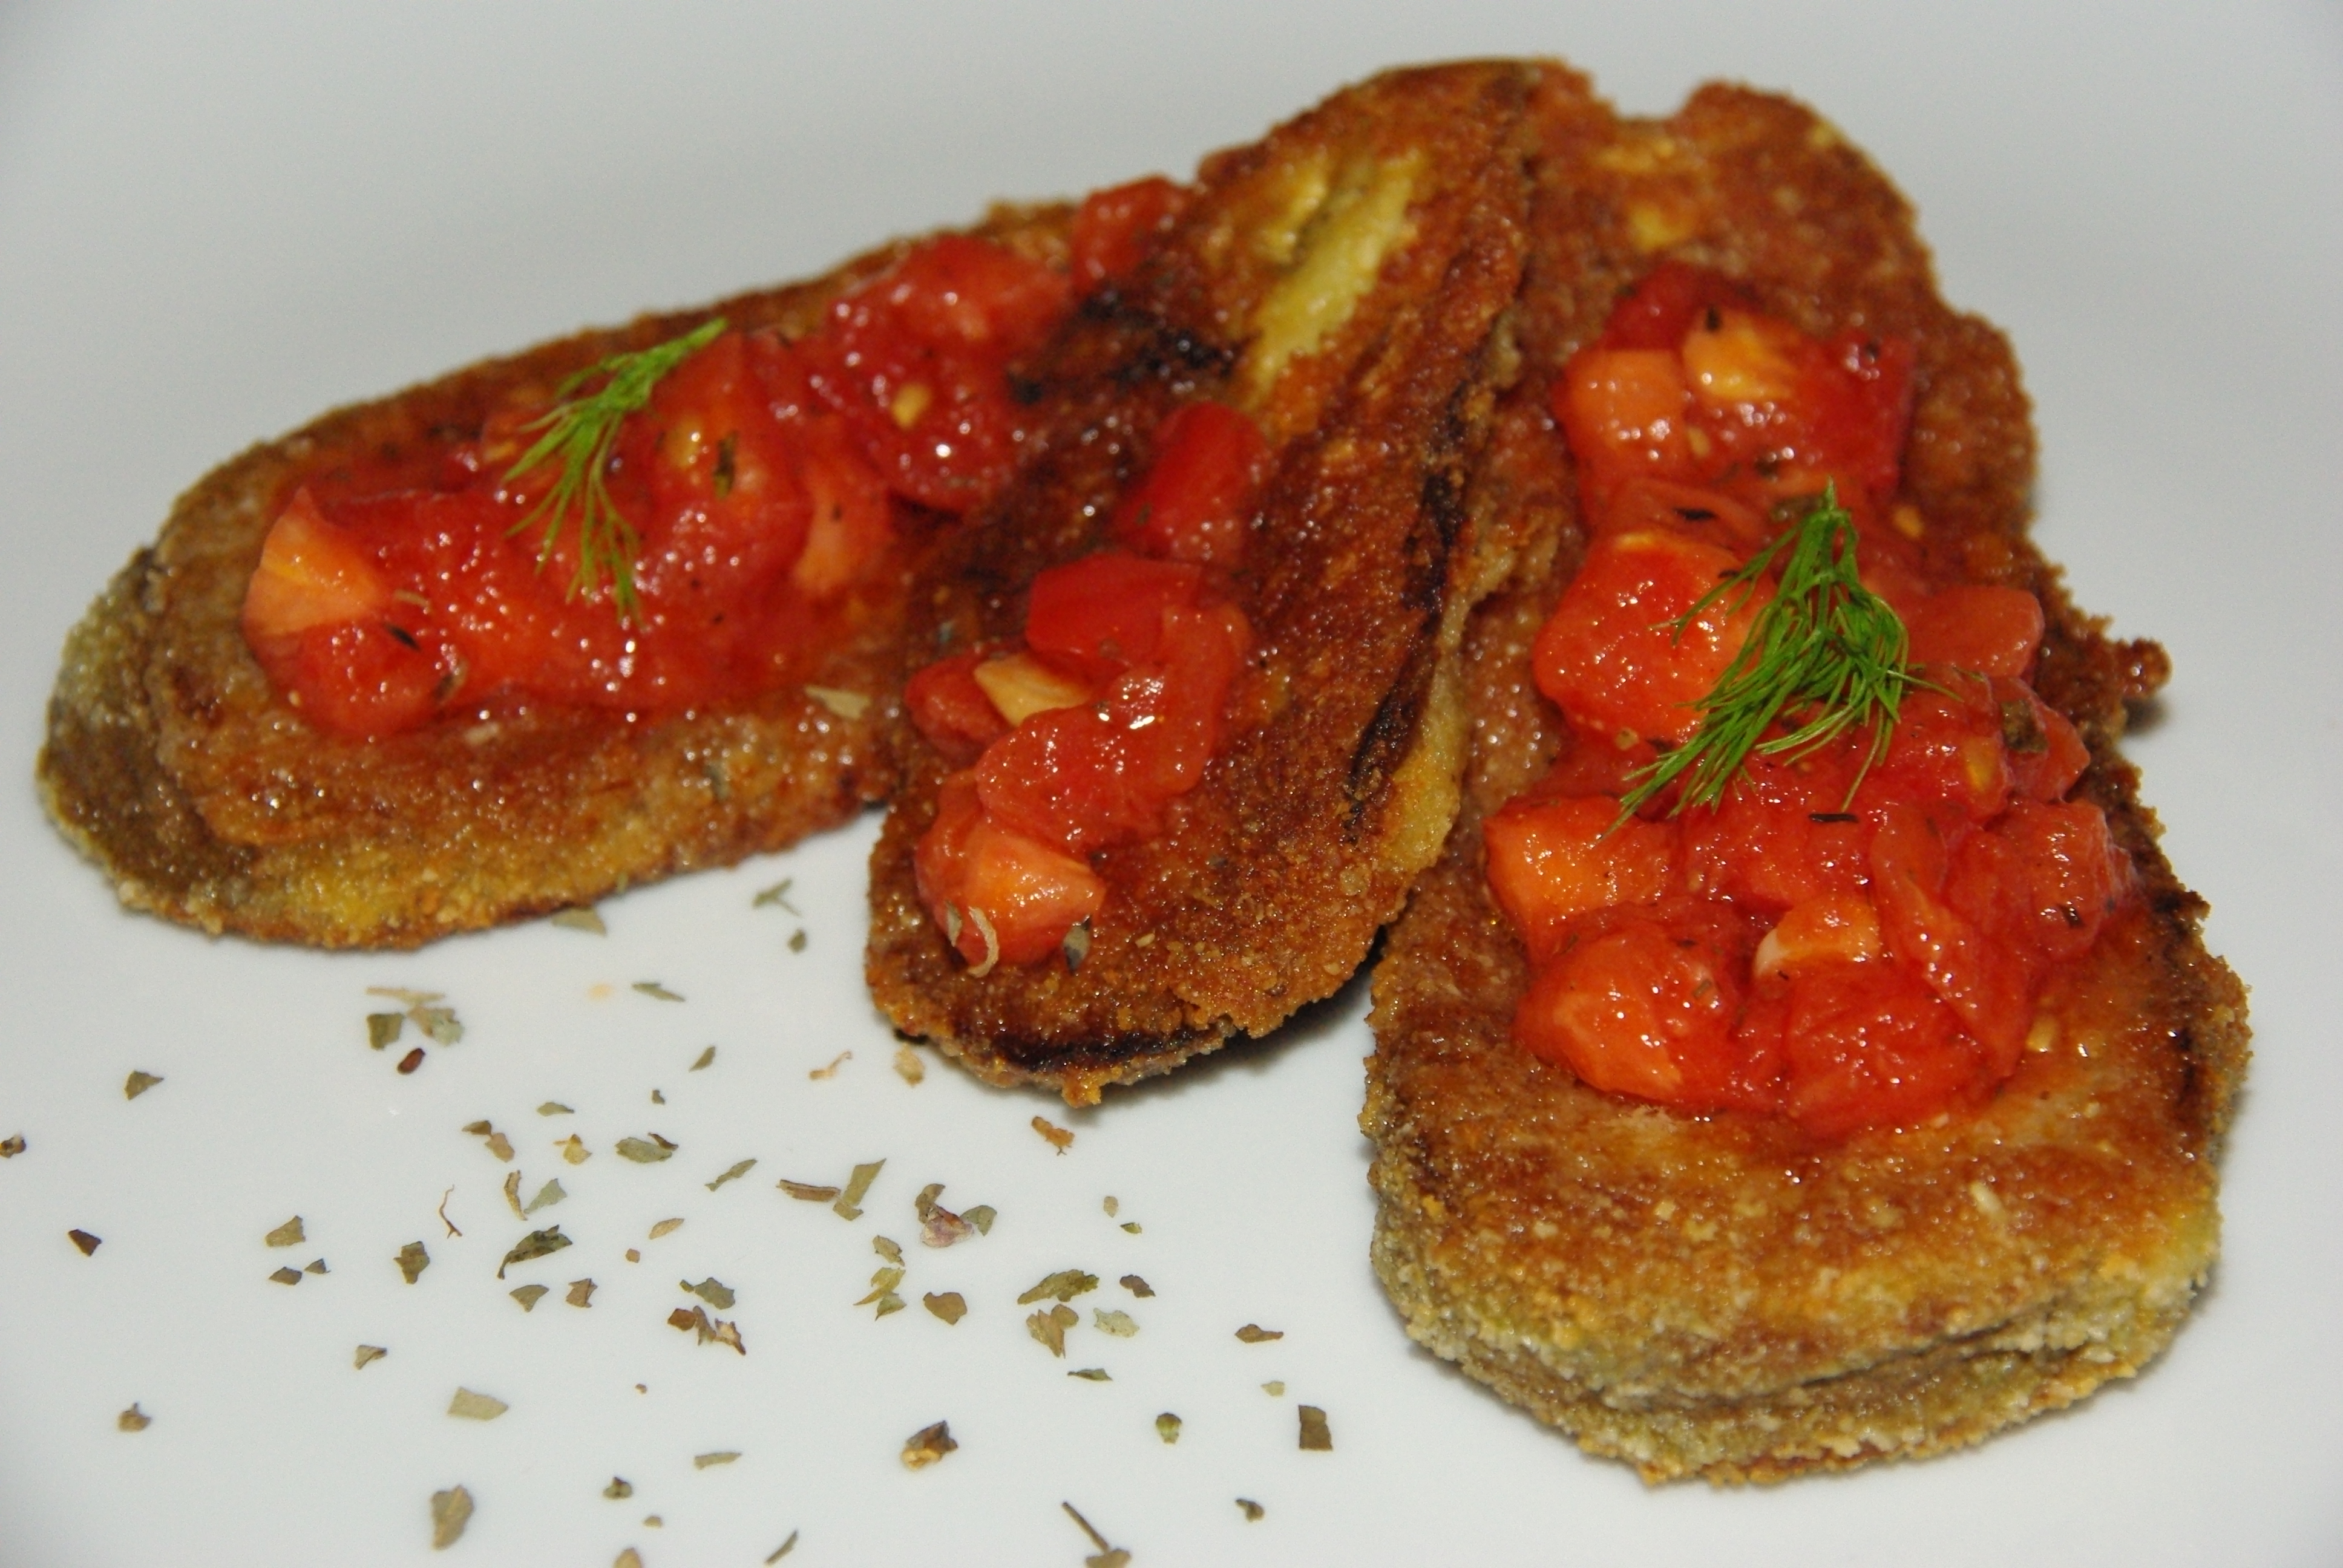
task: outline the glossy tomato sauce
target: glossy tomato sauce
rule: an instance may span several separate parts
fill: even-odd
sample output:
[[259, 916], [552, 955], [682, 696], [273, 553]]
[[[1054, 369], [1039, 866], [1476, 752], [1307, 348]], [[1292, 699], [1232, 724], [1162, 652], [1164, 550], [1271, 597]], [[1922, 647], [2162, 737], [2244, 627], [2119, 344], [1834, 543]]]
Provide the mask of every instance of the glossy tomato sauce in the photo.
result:
[[[580, 518], [542, 509], [559, 461], [515, 471], [552, 411], [546, 401], [500, 406], [476, 432], [321, 474], [294, 491], [268, 534], [242, 611], [246, 639], [278, 691], [320, 729], [357, 739], [394, 735], [498, 699], [539, 699], [649, 716], [740, 702], [798, 678], [851, 623], [857, 588], [881, 574], [909, 508], [960, 515], [997, 491], [1013, 467], [1026, 415], [1008, 372], [1051, 334], [1077, 296], [1133, 263], [1180, 198], [1180, 188], [1160, 180], [1097, 194], [1072, 226], [1072, 276], [982, 239], [950, 236], [918, 246], [883, 274], [835, 301], [815, 330], [791, 341], [770, 330], [723, 331], [659, 377], [645, 406], [622, 418], [599, 477], [618, 521], [618, 560], [579, 570]], [[592, 397], [602, 378], [589, 376], [575, 396]]]
[[[1554, 392], [1554, 412], [1577, 461], [1592, 542], [1533, 649], [1535, 681], [1568, 721], [1572, 739], [1551, 774], [1483, 825], [1491, 890], [1524, 940], [1533, 975], [1513, 1022], [1517, 1042], [1603, 1091], [1684, 1110], [1786, 1115], [1823, 1138], [1922, 1118], [1984, 1097], [2014, 1070], [2035, 1027], [2035, 1004], [2051, 970], [2085, 954], [2135, 885], [2097, 807], [2066, 799], [2089, 760], [2080, 736], [2027, 685], [2044, 626], [2040, 604], [2020, 589], [1932, 578], [1906, 534], [1898, 467], [1911, 401], [1912, 347], [1892, 340], [1816, 340], [1759, 311], [1729, 280], [1671, 262], [1624, 299], [1603, 336], [1568, 361]], [[1763, 574], [1747, 590], [1705, 598], [1829, 489], [1854, 520], [1862, 579], [1903, 621], [1916, 678], [1883, 751], [1866, 728], [1805, 754], [1752, 755], [1714, 804], [1686, 804], [1680, 781], [1626, 813], [1621, 800], [1662, 755], [1698, 733], [1705, 698], [1742, 649], [1775, 588]]]

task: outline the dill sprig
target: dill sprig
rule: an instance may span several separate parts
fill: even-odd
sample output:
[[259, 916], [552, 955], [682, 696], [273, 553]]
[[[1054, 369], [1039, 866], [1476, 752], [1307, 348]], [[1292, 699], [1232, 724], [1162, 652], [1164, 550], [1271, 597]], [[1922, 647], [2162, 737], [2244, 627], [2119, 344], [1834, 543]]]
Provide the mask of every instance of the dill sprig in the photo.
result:
[[1831, 487], [1804, 516], [1672, 624], [1679, 638], [1712, 603], [1733, 594], [1733, 612], [1748, 601], [1773, 559], [1788, 546], [1774, 598], [1759, 611], [1745, 644], [1699, 705], [1702, 719], [1691, 738], [1645, 768], [1622, 800], [1622, 820], [1681, 777], [1686, 780], [1671, 815], [1689, 805], [1716, 805], [1752, 754], [1795, 759], [1853, 729], [1869, 727], [1872, 739], [1855, 783], [1887, 751], [1903, 696], [1920, 681], [1908, 670], [1906, 630], [1892, 608], [1863, 585], [1856, 571], [1856, 528]]
[[[548, 492], [508, 532], [518, 533], [543, 520], [538, 563], [541, 570], [574, 516], [578, 528], [578, 562], [568, 594], [592, 594], [607, 578], [620, 618], [632, 619], [636, 608], [633, 569], [640, 538], [608, 496], [606, 478], [613, 447], [625, 417], [644, 407], [659, 380], [727, 328], [721, 317], [711, 319], [691, 332], [647, 349], [615, 355], [569, 377], [557, 388], [555, 406], [523, 428], [538, 436], [528, 451], [505, 473], [510, 484], [542, 464], [558, 458], [561, 469]], [[598, 377], [602, 383], [590, 396], [572, 397], [583, 385]]]

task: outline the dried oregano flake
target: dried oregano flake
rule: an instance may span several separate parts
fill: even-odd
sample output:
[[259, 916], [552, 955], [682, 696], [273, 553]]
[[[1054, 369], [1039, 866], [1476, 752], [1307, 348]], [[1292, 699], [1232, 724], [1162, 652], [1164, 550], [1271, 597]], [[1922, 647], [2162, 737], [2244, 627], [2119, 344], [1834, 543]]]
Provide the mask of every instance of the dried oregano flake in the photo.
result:
[[1070, 1502], [1061, 1502], [1061, 1507], [1099, 1549], [1098, 1553], [1084, 1557], [1085, 1568], [1125, 1568], [1131, 1560], [1131, 1553], [1126, 1550], [1111, 1546], [1107, 1541]]
[[800, 1201], [829, 1203], [840, 1196], [841, 1189], [835, 1186], [802, 1182], [783, 1179], [777, 1183], [778, 1189]]
[[1102, 1368], [1088, 1368], [1070, 1371], [1066, 1375], [1071, 1378], [1101, 1382], [1111, 1381], [1110, 1374]]
[[300, 1215], [296, 1215], [266, 1233], [264, 1239], [266, 1245], [272, 1248], [282, 1248], [299, 1244], [306, 1239], [303, 1221]]
[[694, 1455], [693, 1462], [695, 1468], [702, 1469], [732, 1463], [740, 1457], [740, 1451], [715, 1451]]
[[315, 1275], [324, 1275], [329, 1271], [325, 1260], [320, 1257], [312, 1261], [302, 1269], [305, 1273]]
[[607, 935], [607, 926], [598, 911], [590, 906], [580, 906], [557, 911], [549, 919], [549, 924], [560, 928], [580, 930], [598, 935]]
[[126, 1432], [133, 1432], [142, 1431], [151, 1424], [152, 1418], [141, 1410], [139, 1403], [134, 1402], [131, 1406], [117, 1414], [117, 1429]]
[[70, 1241], [85, 1256], [93, 1255], [96, 1249], [103, 1244], [102, 1238], [75, 1227], [68, 1231], [67, 1234]]
[[0, 1141], [0, 1159], [13, 1158], [25, 1152], [27, 1146], [25, 1135], [18, 1133]]
[[430, 1503], [430, 1515], [432, 1523], [432, 1546], [434, 1550], [442, 1550], [455, 1543], [462, 1535], [474, 1510], [473, 1499], [466, 1488], [459, 1485], [448, 1490], [433, 1493]]
[[277, 1268], [267, 1276], [272, 1282], [289, 1286], [299, 1284], [304, 1277], [301, 1271], [287, 1266]]
[[570, 1239], [561, 1233], [558, 1224], [528, 1233], [508, 1251], [499, 1266], [497, 1276], [503, 1279], [506, 1268], [512, 1264], [545, 1256], [571, 1245]]
[[1077, 1269], [1067, 1269], [1050, 1274], [1018, 1297], [1018, 1304], [1029, 1304], [1051, 1296], [1062, 1302], [1098, 1288], [1098, 1277]]
[[1122, 1275], [1118, 1282], [1136, 1298], [1151, 1298], [1156, 1292], [1141, 1277], [1135, 1274]]
[[950, 1434], [948, 1422], [940, 1421], [913, 1434], [903, 1445], [900, 1457], [906, 1468], [917, 1470], [937, 1462], [960, 1445]]
[[1254, 1323], [1249, 1322], [1235, 1332], [1234, 1337], [1245, 1343], [1257, 1343], [1279, 1340], [1283, 1337], [1283, 1331], [1266, 1330]]
[[574, 1108], [558, 1101], [548, 1101], [540, 1104], [537, 1109], [537, 1113], [543, 1117], [569, 1114], [574, 1114]]
[[667, 1321], [670, 1326], [684, 1332], [696, 1332], [698, 1343], [717, 1342], [728, 1345], [745, 1357], [745, 1344], [734, 1322], [711, 1318], [704, 1307], [695, 1306], [689, 1309], [678, 1308], [671, 1312]]
[[793, 879], [785, 879], [762, 890], [752, 899], [752, 909], [776, 905], [794, 915], [801, 914], [789, 900], [788, 895], [793, 884]]
[[792, 1552], [799, 1540], [799, 1532], [793, 1529], [788, 1538], [771, 1553], [764, 1560], [764, 1563], [769, 1568]]
[[452, 1398], [447, 1412], [449, 1416], [479, 1421], [491, 1421], [506, 1413], [509, 1407], [507, 1402], [494, 1397], [459, 1386]]
[[679, 1145], [653, 1131], [647, 1140], [631, 1137], [620, 1138], [614, 1150], [622, 1158], [634, 1162], [648, 1163], [662, 1161], [669, 1158]]
[[717, 1054], [717, 1048], [713, 1043], [706, 1047], [687, 1070], [691, 1071], [701, 1070], [712, 1065]]
[[1304, 1451], [1331, 1452], [1333, 1446], [1325, 1412], [1319, 1407], [1305, 1404], [1298, 1406], [1299, 1424], [1299, 1448]]
[[590, 1306], [590, 1299], [597, 1287], [596, 1283], [590, 1277], [570, 1282], [565, 1298], [566, 1302], [574, 1307], [585, 1308]]
[[424, 1243], [418, 1241], [405, 1244], [397, 1255], [395, 1260], [407, 1284], [414, 1284], [431, 1261]]
[[679, 1229], [686, 1222], [682, 1217], [670, 1217], [655, 1222], [648, 1233], [648, 1240], [659, 1240]]
[[1252, 1499], [1238, 1497], [1235, 1502], [1247, 1522], [1256, 1522], [1264, 1516], [1265, 1510], [1262, 1504]]
[[132, 1070], [126, 1079], [124, 1092], [126, 1100], [134, 1100], [153, 1087], [164, 1081], [163, 1077], [142, 1070]]
[[1080, 1322], [1079, 1313], [1061, 1302], [1044, 1312], [1038, 1311], [1029, 1315], [1025, 1322], [1030, 1335], [1050, 1351], [1054, 1357], [1063, 1358], [1065, 1352], [1065, 1333]]
[[719, 1310], [730, 1310], [735, 1303], [737, 1293], [711, 1275], [697, 1284], [687, 1282], [679, 1282], [679, 1288], [701, 1299], [710, 1306]]
[[850, 1221], [861, 1214], [860, 1201], [869, 1192], [886, 1161], [882, 1161], [857, 1164], [853, 1169], [847, 1185], [832, 1205], [833, 1211], [842, 1218]]
[[581, 1164], [592, 1156], [578, 1135], [573, 1134], [564, 1140], [558, 1141], [553, 1145], [560, 1153], [565, 1161], [573, 1164]]
[[633, 982], [632, 989], [640, 993], [657, 1000], [677, 1002], [681, 1002], [686, 1000], [683, 996], [669, 990], [658, 980]]
[[706, 1185], [707, 1190], [712, 1192], [719, 1189], [728, 1182], [744, 1177], [759, 1162], [754, 1157], [737, 1161]]
[[1167, 1412], [1159, 1414], [1154, 1421], [1155, 1429], [1161, 1442], [1168, 1445], [1176, 1443], [1179, 1439], [1182, 1424], [1182, 1418], [1174, 1413]]
[[371, 1362], [387, 1355], [387, 1347], [361, 1344], [357, 1346], [354, 1354], [354, 1367], [361, 1370]]
[[967, 1312], [965, 1298], [958, 1292], [930, 1292], [922, 1297], [923, 1305], [936, 1317], [949, 1324], [956, 1324]]
[[541, 1298], [549, 1292], [549, 1287], [539, 1284], [528, 1284], [513, 1290], [508, 1293], [519, 1303], [525, 1312], [531, 1312]]
[[1139, 1333], [1139, 1324], [1126, 1313], [1119, 1310], [1101, 1308], [1093, 1310], [1093, 1321], [1096, 1327], [1111, 1336], [1127, 1338]]
[[970, 1221], [942, 1207], [937, 1200], [944, 1188], [943, 1183], [930, 1183], [914, 1198], [914, 1210], [920, 1221], [922, 1244], [933, 1248], [948, 1247], [978, 1231], [978, 1227]]
[[602, 1495], [609, 1500], [622, 1500], [632, 1496], [634, 1489], [630, 1483], [622, 1478], [614, 1475], [609, 1485], [603, 1489]]

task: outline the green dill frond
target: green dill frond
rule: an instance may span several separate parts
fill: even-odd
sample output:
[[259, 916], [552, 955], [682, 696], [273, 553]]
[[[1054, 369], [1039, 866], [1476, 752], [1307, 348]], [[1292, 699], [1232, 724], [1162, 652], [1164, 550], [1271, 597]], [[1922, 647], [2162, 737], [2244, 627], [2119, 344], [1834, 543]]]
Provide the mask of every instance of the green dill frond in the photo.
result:
[[1673, 811], [1692, 805], [1715, 805], [1753, 754], [1795, 760], [1852, 730], [1870, 729], [1870, 745], [1856, 779], [1887, 751], [1904, 695], [1920, 682], [1909, 671], [1906, 631], [1893, 609], [1861, 583], [1856, 566], [1856, 531], [1851, 516], [1836, 503], [1835, 487], [1827, 489], [1805, 516], [1672, 623], [1679, 638], [1710, 605], [1731, 594], [1735, 610], [1752, 596], [1769, 565], [1787, 548], [1774, 598], [1759, 611], [1746, 641], [1700, 705], [1702, 718], [1694, 736], [1645, 768], [1622, 801], [1622, 820], [1680, 778], [1685, 781]]
[[[555, 406], [524, 428], [538, 435], [535, 443], [504, 475], [509, 484], [548, 461], [559, 460], [559, 472], [547, 494], [508, 531], [517, 533], [543, 523], [538, 559], [540, 569], [552, 554], [565, 528], [574, 520], [578, 528], [578, 562], [569, 594], [592, 593], [608, 579], [620, 618], [630, 620], [635, 614], [634, 562], [640, 539], [608, 494], [606, 477], [612, 450], [624, 418], [646, 406], [654, 387], [666, 375], [723, 332], [728, 323], [719, 317], [687, 334], [643, 350], [614, 355], [568, 377], [557, 390]], [[584, 384], [600, 378], [600, 386], [588, 396], [573, 397]]]

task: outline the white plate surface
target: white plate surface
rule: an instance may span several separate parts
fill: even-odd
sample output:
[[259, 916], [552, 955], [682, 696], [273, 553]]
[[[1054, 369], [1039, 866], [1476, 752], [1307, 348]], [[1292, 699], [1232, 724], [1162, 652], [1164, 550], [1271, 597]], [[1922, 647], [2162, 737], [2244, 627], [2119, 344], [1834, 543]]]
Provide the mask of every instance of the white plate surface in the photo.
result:
[[[2343, 1556], [2343, 1137], [2333, 973], [2343, 945], [2343, 678], [2334, 631], [2343, 495], [2343, 26], [2333, 5], [2134, 8], [1530, 4], [1389, 6], [445, 4], [14, 6], [0, 12], [0, 1131], [29, 1144], [0, 1167], [0, 1565], [413, 1563], [429, 1559], [428, 1498], [460, 1483], [478, 1510], [447, 1562], [755, 1565], [796, 1533], [795, 1563], [1065, 1563], [1097, 1551], [1059, 1506], [1070, 1501], [1138, 1563], [2316, 1563]], [[1360, 988], [1288, 1034], [1084, 1113], [977, 1086], [937, 1060], [910, 1086], [858, 985], [865, 827], [785, 857], [609, 901], [602, 938], [539, 925], [385, 958], [269, 950], [131, 918], [43, 821], [27, 782], [58, 644], [83, 605], [204, 468], [325, 408], [576, 327], [814, 271], [876, 238], [969, 218], [993, 196], [1061, 194], [1196, 160], [1386, 63], [1498, 52], [1565, 54], [1631, 111], [1664, 113], [1699, 79], [1725, 75], [1805, 96], [1872, 152], [1919, 204], [1949, 297], [2012, 330], [2044, 434], [2039, 536], [2083, 603], [2168, 645], [2178, 673], [2134, 749], [2181, 873], [2216, 905], [2209, 938], [2253, 986], [2259, 1058], [2226, 1166], [2227, 1253], [2196, 1322], [2148, 1376], [1959, 1458], [1760, 1492], [1646, 1491], [1412, 1351], [1367, 1271]], [[468, 1030], [408, 1078], [365, 1044], [371, 985], [444, 991]], [[1061, 1362], [1027, 1337], [1018, 1292], [1069, 1266], [1102, 1276]], [[520, 1231], [499, 1187], [518, 1168], [526, 1196], [558, 1174], [569, 1251], [494, 1273]], [[999, 1208], [992, 1234], [944, 1252], [915, 1245], [912, 1193]], [[745, 1357], [664, 1326], [709, 1276], [735, 1290]], [[857, 1222], [775, 1190], [887, 1161]], [[860, 1310], [877, 1233], [908, 1243], [907, 1312]], [[961, 1448], [917, 1474], [897, 1462], [905, 1437], [945, 1418]], [[661, 1165], [618, 1160], [614, 1141], [657, 1131], [681, 1146]], [[1334, 1452], [1298, 1452], [1295, 1405], [1328, 1412]], [[444, 1413], [459, 1386], [509, 1403], [485, 1424]], [[484, 1117], [513, 1141], [510, 1166], [461, 1128]], [[952, 1289], [971, 1310], [947, 1328], [917, 1298]], [[416, 1240], [433, 1261], [410, 1287], [391, 1259]], [[1077, 1134], [1061, 1156], [1030, 1128], [1037, 1111]], [[280, 1286], [269, 1271], [322, 1256], [331, 1272]], [[298, 1213], [307, 1242], [272, 1251], [263, 1234]], [[1090, 1308], [1126, 1310], [1136, 1337], [1101, 1332]], [[524, 1281], [556, 1288], [527, 1313], [505, 1292]], [[595, 1154], [572, 1167], [551, 1146], [574, 1130]], [[787, 877], [798, 915], [752, 898]]]

